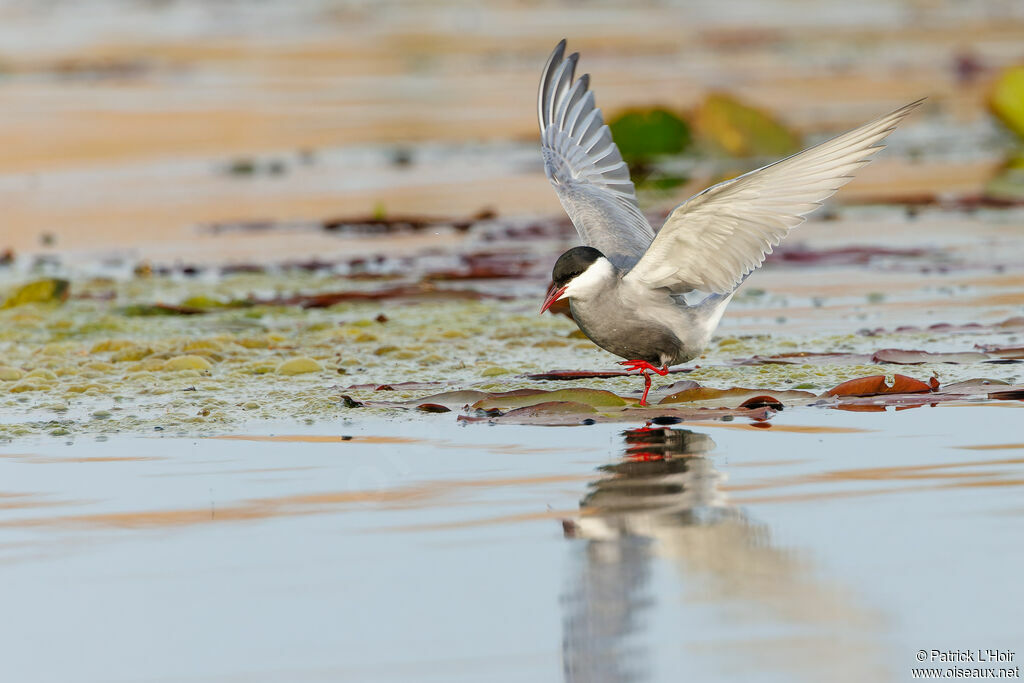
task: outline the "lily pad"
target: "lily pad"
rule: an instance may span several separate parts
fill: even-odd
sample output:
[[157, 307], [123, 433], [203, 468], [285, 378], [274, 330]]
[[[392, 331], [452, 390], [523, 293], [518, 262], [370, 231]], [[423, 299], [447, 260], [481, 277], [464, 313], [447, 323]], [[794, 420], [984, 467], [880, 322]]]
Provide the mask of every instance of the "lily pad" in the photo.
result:
[[524, 395], [509, 395], [515, 392], [506, 392], [502, 394], [493, 394], [473, 404], [472, 408], [480, 410], [506, 410], [552, 402], [569, 402], [581, 404], [590, 407], [621, 407], [627, 405], [627, 400], [609, 391], [585, 389], [564, 389], [552, 391], [539, 391]]
[[988, 104], [994, 115], [1011, 130], [1024, 140], [1024, 65], [1017, 65], [1005, 69], [997, 80], [989, 96]]
[[729, 389], [718, 389], [707, 387], [698, 387], [685, 389], [669, 395], [662, 399], [658, 405], [663, 405], [683, 403], [688, 404], [698, 404], [704, 407], [716, 407], [737, 408], [754, 399], [762, 399], [757, 407], [767, 405], [772, 402], [762, 400], [768, 398], [773, 399], [773, 403], [793, 405], [807, 405], [818, 398], [812, 392], [788, 390], [766, 392], [765, 390], [734, 387]]
[[992, 345], [975, 345], [978, 348], [989, 356], [1001, 359], [1024, 359], [1024, 347], [1004, 347]]
[[286, 360], [277, 366], [275, 373], [281, 375], [295, 375], [322, 371], [322, 366], [316, 361], [307, 357], [299, 357]]
[[659, 156], [679, 154], [685, 151], [693, 142], [689, 124], [681, 117], [665, 108], [654, 107], [643, 109], [630, 109], [614, 117], [609, 124], [614, 139], [625, 161], [631, 165], [650, 161]]
[[740, 359], [732, 362], [737, 365], [859, 365], [871, 363], [872, 358], [869, 354], [836, 353], [794, 352], [767, 356], [756, 355], [748, 359]]
[[872, 355], [871, 360], [876, 363], [904, 364], [947, 363], [964, 364], [984, 361], [989, 358], [988, 354], [977, 352], [942, 353], [934, 353], [918, 350], [882, 349]]
[[744, 103], [730, 95], [722, 93], [715, 93], [707, 96], [695, 113], [694, 124], [702, 141], [717, 152], [734, 157], [767, 156], [778, 157], [795, 153], [802, 148], [800, 137], [767, 112]]
[[877, 375], [854, 379], [842, 383], [826, 392], [826, 396], [873, 396], [883, 394], [903, 394], [931, 392], [932, 388], [928, 383], [900, 374], [896, 374], [891, 384], [887, 383], [887, 378], [883, 375]]
[[459, 408], [476, 404], [488, 399], [501, 399], [507, 397], [528, 397], [546, 393], [539, 390], [525, 389], [493, 393], [477, 390], [461, 390], [444, 392], [423, 397], [411, 402], [416, 404], [429, 403], [437, 404], [452, 408]]
[[68, 299], [70, 284], [68, 280], [56, 278], [48, 278], [31, 282], [23, 285], [12, 292], [0, 306], [0, 310], [32, 303], [61, 303]]

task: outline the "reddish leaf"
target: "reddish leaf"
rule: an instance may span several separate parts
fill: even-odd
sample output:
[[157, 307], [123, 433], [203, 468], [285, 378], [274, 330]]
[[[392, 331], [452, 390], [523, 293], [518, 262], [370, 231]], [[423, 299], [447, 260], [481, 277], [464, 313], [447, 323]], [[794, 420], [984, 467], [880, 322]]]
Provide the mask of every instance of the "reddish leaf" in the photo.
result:
[[842, 383], [826, 392], [827, 396], [870, 396], [884, 394], [896, 394], [930, 392], [932, 388], [924, 382], [904, 375], [896, 374], [892, 385], [886, 384], [886, 377], [882, 375], [875, 375], [851, 380]]
[[417, 406], [417, 410], [430, 413], [442, 413], [451, 412], [451, 409], [445, 406], [433, 403], [424, 403]]
[[777, 411], [783, 410], [783, 403], [777, 399], [769, 395], [759, 395], [747, 399], [740, 403], [738, 407], [748, 409], [760, 408], [767, 407]]

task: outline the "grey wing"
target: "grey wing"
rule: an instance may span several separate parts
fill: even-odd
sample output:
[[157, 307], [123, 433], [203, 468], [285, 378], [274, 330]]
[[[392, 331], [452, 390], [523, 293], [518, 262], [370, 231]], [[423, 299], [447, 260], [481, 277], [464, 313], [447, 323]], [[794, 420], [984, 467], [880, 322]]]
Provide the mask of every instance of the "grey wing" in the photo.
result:
[[544, 69], [538, 96], [538, 108], [545, 172], [584, 243], [601, 251], [616, 266], [627, 270], [641, 258], [654, 238], [654, 231], [638, 206], [628, 169], [617, 148], [589, 89], [589, 75], [573, 80], [579, 54], [564, 57], [566, 43], [563, 39], [552, 53]]

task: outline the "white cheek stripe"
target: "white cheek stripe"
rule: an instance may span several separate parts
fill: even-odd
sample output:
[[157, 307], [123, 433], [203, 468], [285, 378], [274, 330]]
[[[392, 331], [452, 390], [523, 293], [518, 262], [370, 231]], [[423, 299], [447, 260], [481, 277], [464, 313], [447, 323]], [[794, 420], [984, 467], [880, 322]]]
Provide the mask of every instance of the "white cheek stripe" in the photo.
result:
[[560, 298], [572, 297], [584, 298], [602, 291], [614, 277], [614, 267], [606, 258], [602, 257], [594, 262], [582, 273], [571, 281], [567, 286], [566, 292]]

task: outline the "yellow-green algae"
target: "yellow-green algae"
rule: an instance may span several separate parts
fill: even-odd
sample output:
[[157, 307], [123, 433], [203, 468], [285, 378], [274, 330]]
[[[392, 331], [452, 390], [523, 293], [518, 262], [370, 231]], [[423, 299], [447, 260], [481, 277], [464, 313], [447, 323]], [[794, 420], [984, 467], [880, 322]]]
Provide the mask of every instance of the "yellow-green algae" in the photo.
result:
[[[493, 392], [524, 388], [551, 390], [566, 388], [603, 390], [636, 399], [643, 384], [639, 377], [543, 382], [528, 380], [526, 374], [562, 369], [609, 370], [620, 360], [581, 338], [573, 322], [561, 316], [537, 315], [537, 297], [512, 300], [343, 303], [330, 308], [305, 310], [296, 306], [217, 306], [200, 315], [137, 315], [158, 302], [241, 301], [254, 292], [263, 297], [354, 288], [356, 284], [328, 276], [289, 273], [272, 275], [242, 274], [209, 281], [152, 277], [118, 281], [107, 279], [71, 282], [72, 298], [62, 304], [28, 303], [0, 310], [0, 438], [31, 434], [75, 435], [166, 430], [172, 433], [224, 432], [250, 420], [331, 421], [366, 415], [398, 415], [401, 408], [374, 406], [373, 402], [411, 401], [444, 391], [471, 388]], [[727, 320], [723, 335], [713, 342], [692, 373], [656, 379], [656, 386], [684, 379], [719, 388], [738, 386], [770, 390], [805, 389], [821, 391], [848, 379], [891, 371], [892, 365], [728, 365], [733, 359], [798, 350], [866, 352], [881, 348], [964, 347], [964, 339], [929, 332], [869, 337], [854, 335], [786, 336], [786, 326], [770, 325], [771, 335], [729, 336]], [[1013, 381], [1018, 365], [904, 365], [900, 371], [925, 380], [934, 373], [945, 383], [978, 376]], [[349, 409], [342, 395], [369, 405]], [[404, 389], [403, 381], [422, 384]]]

